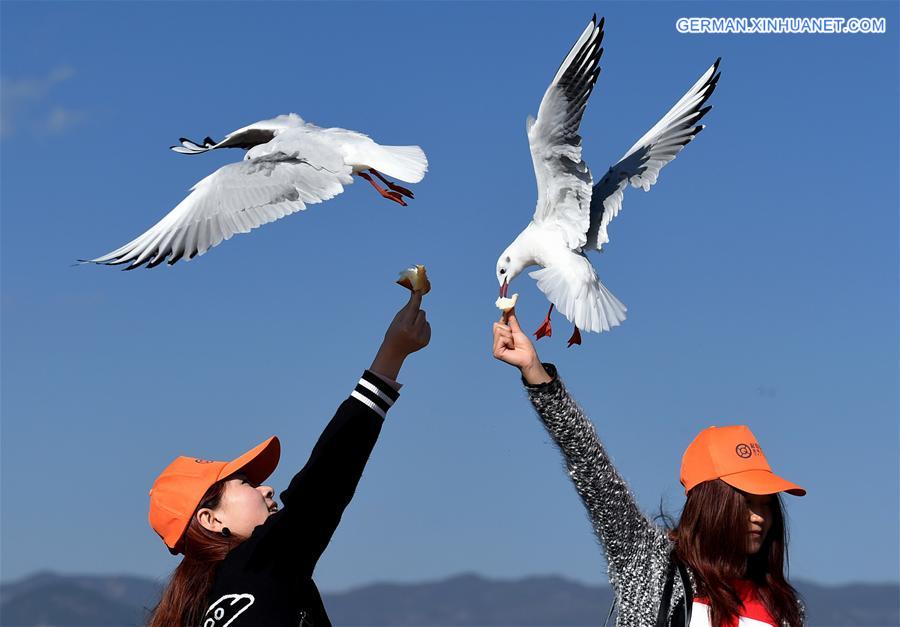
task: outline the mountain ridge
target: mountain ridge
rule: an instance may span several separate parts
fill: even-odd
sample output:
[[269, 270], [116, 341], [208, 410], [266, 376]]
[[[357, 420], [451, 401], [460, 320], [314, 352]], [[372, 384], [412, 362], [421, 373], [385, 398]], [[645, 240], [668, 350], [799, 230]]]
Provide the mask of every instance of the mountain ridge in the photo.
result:
[[[559, 575], [531, 575], [518, 578], [495, 578], [467, 572], [440, 579], [415, 583], [377, 582], [323, 595], [334, 625], [381, 627], [484, 627], [488, 626], [571, 627], [602, 624], [610, 607], [612, 593], [608, 586], [589, 585]], [[121, 627], [142, 625], [158, 598], [164, 582], [145, 577], [129, 575], [67, 575], [41, 571], [17, 580], [0, 583], [0, 627]], [[825, 585], [797, 579], [794, 583], [808, 607], [808, 627], [875, 626], [900, 625], [900, 583], [860, 583]]]

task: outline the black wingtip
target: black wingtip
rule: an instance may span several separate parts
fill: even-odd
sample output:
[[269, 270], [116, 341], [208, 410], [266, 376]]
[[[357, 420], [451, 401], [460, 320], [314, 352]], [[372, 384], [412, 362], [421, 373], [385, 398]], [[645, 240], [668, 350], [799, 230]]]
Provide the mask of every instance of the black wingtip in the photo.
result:
[[163, 263], [168, 255], [166, 255], [158, 258], [147, 263], [146, 268], [148, 269], [153, 268]]
[[702, 108], [698, 111], [698, 115], [694, 121], [695, 123], [702, 119], [709, 111], [713, 108], [711, 104]]

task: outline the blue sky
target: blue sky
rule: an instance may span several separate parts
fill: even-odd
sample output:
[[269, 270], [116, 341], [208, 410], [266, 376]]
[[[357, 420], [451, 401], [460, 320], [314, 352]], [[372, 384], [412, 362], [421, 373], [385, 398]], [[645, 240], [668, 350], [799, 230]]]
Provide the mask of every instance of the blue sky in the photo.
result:
[[[604, 283], [630, 308], [623, 326], [566, 350], [569, 327], [557, 316], [555, 336], [537, 344], [590, 415], [644, 508], [678, 511], [682, 501], [677, 475], [681, 453], [695, 433], [710, 424], [750, 424], [776, 471], [809, 489], [805, 499], [787, 498], [792, 532], [791, 575], [826, 582], [898, 580], [898, 11], [896, 3], [352, 3], [1, 3], [2, 19], [2, 575], [4, 581], [39, 570], [166, 576], [176, 563], [146, 523], [147, 490], [156, 474], [178, 453], [229, 459], [274, 433], [282, 437], [283, 457], [273, 485], [283, 487], [303, 462], [323, 425], [369, 363], [388, 321], [406, 295], [392, 280], [409, 263], [426, 263], [435, 288], [424, 303], [433, 327], [432, 345], [410, 359], [400, 378], [404, 385], [355, 499], [316, 574], [322, 589], [337, 590], [377, 580], [418, 581], [470, 570], [497, 577], [551, 572], [590, 582], [605, 581], [605, 568], [578, 500], [513, 371], [490, 358], [496, 257], [532, 216], [535, 188], [524, 128], [563, 56], [594, 11], [607, 17], [603, 69], [582, 123], [586, 160], [599, 175], [644, 133], [720, 55], [722, 75], [704, 131], [663, 173], [650, 193], [629, 189], [606, 251], [593, 260]], [[292, 111], [317, 124], [362, 130], [384, 144], [421, 144], [432, 164], [408, 209], [386, 202], [360, 181], [334, 200], [238, 237], [190, 263], [126, 273], [107, 267], [70, 266], [74, 259], [103, 254], [144, 231], [179, 202], [193, 183], [239, 156], [234, 151], [188, 158], [167, 150], [180, 137], [217, 137], [256, 120]], [[678, 16], [886, 16], [889, 31], [882, 35], [682, 35], [675, 31]], [[547, 305], [525, 274], [514, 283], [526, 327], [537, 328]]]

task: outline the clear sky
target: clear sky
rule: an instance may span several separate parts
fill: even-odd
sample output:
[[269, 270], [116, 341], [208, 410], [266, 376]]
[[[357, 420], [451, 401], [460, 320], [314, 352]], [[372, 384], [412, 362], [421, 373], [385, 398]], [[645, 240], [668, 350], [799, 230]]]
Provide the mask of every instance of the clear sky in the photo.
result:
[[[407, 294], [392, 281], [410, 263], [427, 263], [434, 288], [424, 302], [434, 330], [431, 346], [409, 360], [399, 379], [404, 383], [358, 492], [316, 574], [329, 592], [377, 580], [416, 581], [469, 571], [500, 577], [552, 572], [592, 583], [605, 581], [605, 566], [559, 456], [530, 409], [514, 370], [490, 358], [496, 257], [532, 216], [536, 189], [524, 129], [562, 58], [594, 12], [607, 18], [603, 70], [583, 120], [584, 156], [599, 177], [721, 56], [722, 75], [705, 131], [665, 170], [651, 193], [629, 189], [606, 251], [592, 258], [604, 283], [630, 308], [624, 325], [566, 350], [570, 327], [558, 316], [555, 335], [538, 343], [592, 419], [644, 508], [678, 511], [683, 500], [677, 476], [681, 453], [696, 432], [711, 424], [747, 423], [755, 431], [776, 471], [809, 489], [806, 498], [786, 497], [792, 526], [791, 575], [826, 582], [898, 580], [898, 9], [896, 3], [352, 3], [2, 3], [2, 579], [8, 580], [39, 570], [167, 576], [176, 563], [146, 523], [147, 492], [155, 475], [178, 453], [229, 460], [273, 433], [282, 437], [283, 457], [273, 485], [283, 488], [376, 349], [386, 325]], [[386, 201], [361, 180], [336, 199], [229, 241], [190, 263], [133, 272], [71, 263], [118, 247], [157, 221], [204, 175], [241, 156], [235, 151], [187, 158], [167, 150], [181, 136], [218, 138], [242, 125], [292, 111], [317, 124], [361, 130], [385, 144], [421, 144], [431, 169], [407, 209]], [[685, 35], [675, 31], [677, 17], [705, 15], [887, 17], [886, 35]], [[524, 274], [513, 284], [527, 328], [538, 327], [547, 302]]]

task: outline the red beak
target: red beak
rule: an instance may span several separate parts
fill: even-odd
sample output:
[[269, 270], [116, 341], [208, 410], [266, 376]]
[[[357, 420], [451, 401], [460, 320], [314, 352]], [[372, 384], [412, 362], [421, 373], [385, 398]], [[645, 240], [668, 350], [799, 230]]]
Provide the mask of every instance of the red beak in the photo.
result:
[[506, 298], [508, 293], [508, 283], [506, 278], [504, 277], [503, 283], [502, 284], [500, 288], [500, 294], [499, 292], [500, 297]]

